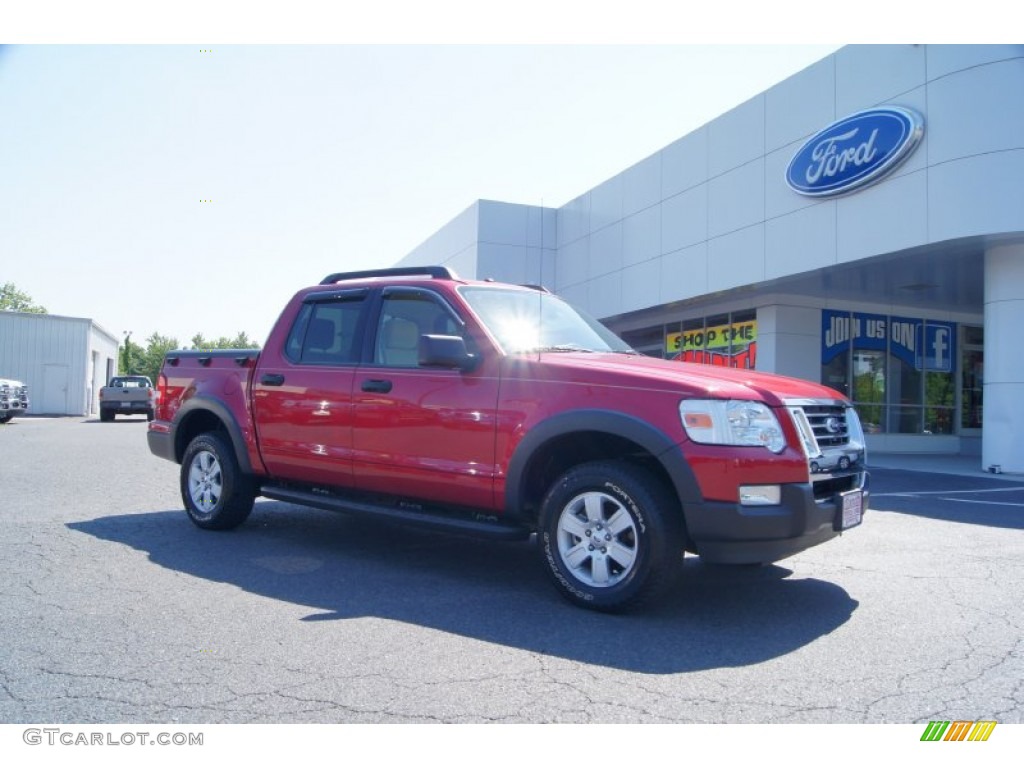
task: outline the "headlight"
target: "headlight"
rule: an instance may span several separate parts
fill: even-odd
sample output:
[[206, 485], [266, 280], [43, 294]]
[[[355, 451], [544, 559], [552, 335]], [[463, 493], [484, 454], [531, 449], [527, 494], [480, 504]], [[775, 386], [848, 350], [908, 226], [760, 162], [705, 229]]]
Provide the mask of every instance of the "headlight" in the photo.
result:
[[786, 448], [785, 438], [774, 412], [761, 402], [736, 400], [683, 400], [679, 406], [682, 423], [690, 439], [697, 443], [745, 446], [763, 446], [777, 454]]

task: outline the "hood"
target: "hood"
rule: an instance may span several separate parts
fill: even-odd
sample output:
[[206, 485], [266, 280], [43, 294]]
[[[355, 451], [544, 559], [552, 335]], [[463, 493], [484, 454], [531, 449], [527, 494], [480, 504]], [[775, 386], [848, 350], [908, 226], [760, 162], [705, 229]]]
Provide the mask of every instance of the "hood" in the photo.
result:
[[538, 361], [545, 370], [547, 377], [580, 383], [591, 383], [612, 386], [646, 387], [678, 392], [687, 396], [720, 399], [758, 400], [773, 406], [782, 406], [785, 401], [802, 399], [847, 401], [846, 397], [834, 389], [802, 379], [744, 369], [735, 369], [709, 365], [666, 360], [633, 354], [559, 352], [540, 354], [529, 359]]

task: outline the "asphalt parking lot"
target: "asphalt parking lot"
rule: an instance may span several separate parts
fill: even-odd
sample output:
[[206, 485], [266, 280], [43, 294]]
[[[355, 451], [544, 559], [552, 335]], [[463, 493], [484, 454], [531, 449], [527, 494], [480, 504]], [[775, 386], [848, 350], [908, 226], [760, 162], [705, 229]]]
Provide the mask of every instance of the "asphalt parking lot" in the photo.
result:
[[677, 593], [660, 607], [640, 615], [608, 616], [579, 610], [563, 602], [548, 583], [533, 547], [430, 533], [262, 500], [247, 523], [232, 533], [203, 532], [181, 512], [176, 467], [147, 453], [144, 419], [119, 418], [112, 425], [78, 418], [20, 418], [0, 429], [2, 616], [0, 624], [0, 723], [417, 723], [421, 722], [920, 723], [942, 718], [1024, 723], [1024, 479], [950, 476], [882, 469], [873, 471], [871, 510], [862, 525], [834, 541], [772, 566], [757, 569], [712, 567], [688, 557]]

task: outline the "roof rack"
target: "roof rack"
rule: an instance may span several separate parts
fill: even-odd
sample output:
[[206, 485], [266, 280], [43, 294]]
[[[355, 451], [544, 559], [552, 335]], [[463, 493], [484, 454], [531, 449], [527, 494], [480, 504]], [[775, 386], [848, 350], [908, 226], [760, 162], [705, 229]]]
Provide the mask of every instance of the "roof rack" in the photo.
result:
[[340, 281], [382, 277], [426, 276], [435, 279], [458, 279], [454, 271], [442, 266], [428, 266], [426, 267], [402, 267], [350, 272], [342, 272], [330, 274], [320, 282], [320, 285], [329, 285]]

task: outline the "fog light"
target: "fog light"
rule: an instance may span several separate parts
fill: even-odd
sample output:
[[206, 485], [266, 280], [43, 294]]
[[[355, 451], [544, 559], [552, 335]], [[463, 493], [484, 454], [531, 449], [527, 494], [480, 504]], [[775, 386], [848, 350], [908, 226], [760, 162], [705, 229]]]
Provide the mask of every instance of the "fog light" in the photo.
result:
[[739, 491], [740, 504], [749, 506], [768, 505], [778, 505], [781, 501], [781, 487], [778, 485], [755, 485], [751, 486], [740, 486]]

